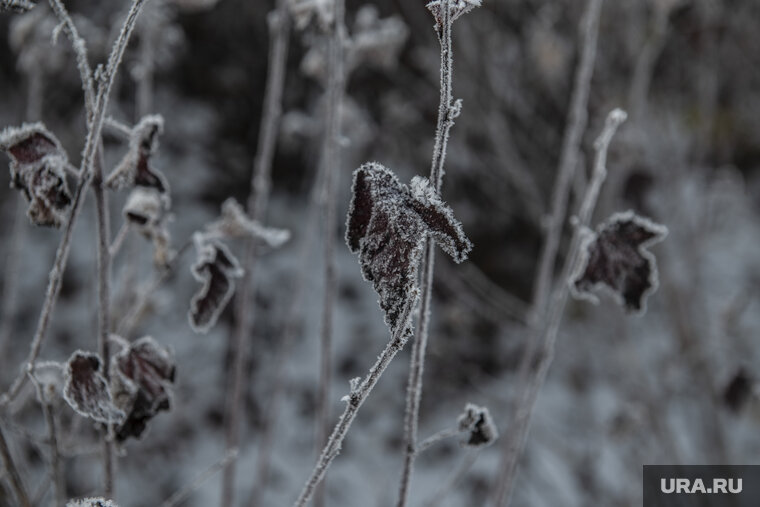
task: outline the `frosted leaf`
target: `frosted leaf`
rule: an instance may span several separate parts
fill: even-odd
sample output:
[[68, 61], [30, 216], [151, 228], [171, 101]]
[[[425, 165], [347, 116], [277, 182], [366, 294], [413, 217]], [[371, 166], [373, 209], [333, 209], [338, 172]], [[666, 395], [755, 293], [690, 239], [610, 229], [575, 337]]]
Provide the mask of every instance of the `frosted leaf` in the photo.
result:
[[59, 227], [65, 219], [65, 213], [71, 203], [71, 197], [66, 181], [65, 168], [67, 164], [67, 156], [56, 137], [41, 123], [24, 124], [19, 128], [7, 128], [0, 133], [0, 148], [10, 156], [11, 185], [21, 191], [29, 203], [27, 214], [35, 225]]
[[646, 297], [657, 289], [658, 282], [656, 258], [645, 248], [663, 240], [667, 234], [667, 228], [637, 215], [632, 211], [614, 214], [604, 223], [600, 225], [596, 233], [592, 233], [582, 242], [578, 261], [570, 282], [571, 293], [577, 298], [588, 299], [594, 302], [599, 301], [592, 291], [599, 289], [607, 289], [612, 294], [616, 301], [628, 311], [635, 312], [643, 312], [646, 307]]
[[96, 498], [86, 498], [71, 500], [66, 504], [66, 507], [117, 507], [119, 506], [112, 501], [100, 497]]
[[465, 407], [464, 411], [459, 417], [457, 422], [459, 431], [467, 432], [466, 440], [462, 441], [462, 445], [473, 448], [479, 448], [487, 446], [493, 443], [498, 437], [498, 432], [487, 408], [468, 403]]
[[162, 194], [168, 194], [168, 184], [163, 174], [150, 166], [151, 158], [158, 148], [158, 136], [163, 133], [163, 118], [159, 115], [149, 115], [142, 118], [138, 124], [134, 126], [131, 133], [128, 151], [117, 166], [106, 180], [106, 185], [110, 188], [118, 189], [131, 186], [138, 186], [155, 188]]
[[116, 430], [116, 438], [121, 442], [130, 437], [140, 438], [148, 421], [160, 411], [169, 410], [171, 405], [170, 390], [175, 378], [175, 363], [171, 350], [157, 343], [151, 336], [146, 336], [130, 344], [112, 358], [110, 371], [111, 377], [111, 390], [115, 405], [126, 414], [126, 419]]
[[751, 398], [755, 389], [755, 380], [748, 374], [744, 368], [740, 368], [734, 375], [723, 391], [723, 401], [730, 410], [734, 412], [739, 412]]
[[33, 372], [33, 376], [40, 389], [37, 393], [38, 401], [43, 404], [50, 404], [60, 399], [62, 394], [61, 390], [64, 383], [64, 375], [65, 365], [57, 362], [38, 362], [34, 364]]
[[[449, 0], [450, 20], [452, 22], [473, 9], [482, 5], [481, 0]], [[443, 0], [434, 0], [426, 4], [427, 9], [433, 14], [436, 22], [436, 29], [440, 31], [443, 24], [443, 12], [442, 8]]]
[[449, 207], [435, 194], [428, 194], [422, 179], [414, 181], [414, 192], [399, 181], [392, 171], [377, 163], [368, 163], [355, 170], [352, 191], [352, 198], [347, 221], [346, 241], [351, 251], [359, 254], [359, 260], [364, 278], [372, 283], [380, 298], [379, 303], [385, 314], [386, 323], [393, 329], [409, 299], [416, 294], [418, 268], [427, 236], [432, 237], [457, 263], [465, 259], [472, 246]]
[[0, 11], [25, 12], [30, 10], [35, 7], [36, 4], [29, 0], [0, 0]]
[[73, 409], [81, 415], [88, 417], [100, 422], [109, 423], [113, 422], [120, 423], [125, 419], [125, 413], [114, 405], [105, 377], [101, 371], [102, 365], [100, 357], [92, 353], [81, 351], [75, 351], [67, 362], [64, 372], [64, 388], [63, 392], [64, 398]]
[[297, 29], [303, 30], [315, 19], [321, 29], [326, 31], [332, 25], [334, 18], [334, 0], [288, 0], [288, 8], [293, 19]]
[[205, 239], [201, 234], [196, 233], [194, 240], [199, 258], [192, 267], [193, 276], [203, 284], [197, 293], [192, 298], [188, 315], [192, 329], [199, 333], [206, 333], [215, 323], [234, 292], [234, 278], [240, 278], [243, 273], [237, 261], [224, 244], [218, 241]]
[[154, 261], [157, 266], [165, 266], [173, 255], [170, 246], [170, 237], [167, 225], [166, 207], [167, 203], [162, 194], [154, 188], [136, 187], [131, 192], [125, 204], [123, 211], [126, 221], [145, 237], [153, 242], [154, 248]]
[[262, 240], [271, 247], [275, 248], [279, 247], [287, 241], [290, 237], [290, 231], [285, 229], [269, 228], [263, 226], [258, 222], [249, 218], [239, 203], [233, 198], [229, 198], [222, 204], [222, 215], [219, 220], [208, 225], [206, 229], [210, 235], [218, 235], [231, 238], [248, 237]]

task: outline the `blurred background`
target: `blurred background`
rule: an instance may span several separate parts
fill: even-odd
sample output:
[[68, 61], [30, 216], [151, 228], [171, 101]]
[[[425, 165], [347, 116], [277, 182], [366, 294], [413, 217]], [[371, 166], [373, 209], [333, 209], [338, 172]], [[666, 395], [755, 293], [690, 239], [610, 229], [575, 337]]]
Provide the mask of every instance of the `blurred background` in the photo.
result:
[[[611, 145], [606, 180], [593, 223], [629, 208], [669, 227], [668, 239], [651, 249], [658, 259], [660, 285], [643, 316], [631, 317], [605, 296], [598, 306], [575, 300], [568, 305], [550, 375], [540, 395], [512, 501], [515, 506], [641, 505], [641, 464], [754, 464], [760, 454], [758, 385], [760, 350], [760, 35], [760, 3], [754, 0], [609, 0], [603, 4], [586, 130], [569, 206], [572, 214], [591, 171], [594, 141], [609, 110], [619, 106], [630, 113]], [[508, 433], [533, 284], [579, 57], [582, 0], [488, 0], [454, 24], [454, 97], [464, 101], [449, 143], [443, 194], [475, 246], [468, 262], [456, 266], [445, 254], [437, 257], [431, 332], [420, 423], [421, 438], [453, 425], [467, 402], [488, 406], [502, 436]], [[320, 242], [325, 238], [310, 196], [317, 177], [325, 120], [323, 36], [314, 27], [292, 32], [281, 125], [273, 169], [272, 197], [266, 224], [292, 230], [291, 242], [260, 257], [245, 397], [237, 486], [239, 505], [248, 505], [265, 427], [271, 449], [270, 476], [256, 505], [288, 505], [294, 501], [317, 456], [314, 430], [323, 275]], [[166, 126], [156, 161], [172, 188], [172, 242], [176, 249], [216, 217], [225, 198], [246, 199], [262, 108], [268, 56], [267, 16], [273, 1], [152, 0], [142, 17], [116, 83], [109, 114], [130, 126], [146, 113], [162, 114]], [[373, 159], [394, 170], [403, 181], [429, 172], [439, 96], [439, 45], [424, 0], [347, 1], [348, 35], [368, 43], [350, 64], [342, 116], [344, 141], [339, 169], [337, 238], [343, 237], [352, 170]], [[188, 250], [124, 339], [150, 335], [173, 348], [178, 366], [172, 410], [155, 416], [142, 440], [127, 441], [118, 460], [116, 499], [121, 507], [154, 507], [224, 455], [223, 415], [233, 314], [231, 304], [209, 335], [195, 335], [185, 317], [197, 284], [190, 272], [194, 252]], [[0, 15], [0, 126], [40, 119], [58, 136], [77, 165], [85, 129], [81, 86], [70, 45], [62, 33], [53, 45], [54, 20], [44, 1], [29, 13]], [[394, 504], [402, 461], [403, 419], [409, 352], [400, 353], [364, 406], [327, 478], [327, 506], [385, 506]], [[26, 206], [4, 170], [0, 172], [0, 284], [4, 305], [0, 325], [0, 385], [5, 391], [29, 350], [60, 231], [33, 227], [23, 215]], [[338, 289], [333, 350], [332, 418], [338, 418], [350, 379], [364, 374], [389, 338], [371, 285], [362, 280], [357, 260], [342, 243], [336, 246]], [[41, 358], [64, 362], [74, 349], [96, 349], [95, 204], [90, 195], [79, 220], [61, 295]], [[436, 445], [419, 457], [413, 480], [410, 505], [486, 506], [502, 451], [499, 443], [480, 451], [466, 450], [454, 438]], [[50, 500], [45, 422], [29, 386], [4, 424], [28, 488], [43, 502]], [[102, 480], [97, 431], [64, 403], [59, 403], [66, 488], [70, 498], [98, 491]], [[117, 321], [155, 277], [150, 242], [132, 232], [113, 265], [114, 314]], [[88, 44], [92, 65], [104, 61], [128, 3], [72, 0], [66, 2]], [[202, 485], [184, 505], [218, 505], [219, 474]], [[126, 149], [123, 140], [108, 130], [105, 136], [107, 168], [117, 163]], [[111, 197], [113, 233], [121, 226], [125, 192]], [[0, 505], [13, 505], [13, 494], [1, 480]], [[571, 230], [567, 226], [560, 250], [560, 266]], [[243, 244], [229, 245], [240, 259]], [[282, 391], [273, 411], [272, 392]]]

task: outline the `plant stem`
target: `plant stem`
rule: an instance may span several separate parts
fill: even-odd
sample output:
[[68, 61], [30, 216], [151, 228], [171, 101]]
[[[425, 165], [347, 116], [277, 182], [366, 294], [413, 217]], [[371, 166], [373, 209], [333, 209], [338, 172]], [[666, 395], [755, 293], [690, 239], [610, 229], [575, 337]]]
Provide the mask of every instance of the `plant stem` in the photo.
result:
[[[93, 174], [93, 165], [96, 149], [99, 145], [103, 122], [111, 89], [118, 67], [140, 11], [146, 0], [134, 0], [110, 55], [107, 67], [101, 77], [92, 120], [89, 125], [80, 171], [81, 177], [73, 198], [72, 209], [63, 231], [63, 236], [57, 250], [53, 266], [49, 274], [49, 279], [43, 304], [34, 337], [25, 364], [25, 368], [15, 379], [6, 393], [0, 396], [0, 409], [6, 406], [16, 398], [25, 384], [27, 378], [26, 371], [36, 360], [40, 352], [62, 283], [63, 275], [68, 259], [73, 229], [84, 201], [84, 193], [92, 180]], [[55, 6], [59, 1], [50, 0], [55, 11]], [[65, 32], [71, 36], [72, 32], [68, 28]], [[85, 95], [87, 96], [87, 86], [85, 85]], [[80, 63], [80, 70], [85, 66]], [[64, 21], [64, 26], [68, 26]]]
[[[268, 16], [270, 39], [270, 49], [268, 75], [258, 142], [247, 205], [249, 214], [252, 220], [263, 222], [268, 203], [271, 181], [271, 173], [281, 112], [282, 96], [285, 82], [290, 22], [284, 2], [280, 1], [275, 11]], [[226, 448], [229, 453], [238, 446], [239, 436], [239, 420], [242, 401], [245, 367], [248, 357], [247, 345], [251, 327], [253, 311], [251, 300], [255, 294], [257, 282], [256, 271], [257, 246], [254, 239], [250, 238], [246, 240], [243, 263], [244, 273], [240, 285], [240, 292], [237, 299], [236, 322], [231, 345], [234, 361], [231, 375], [232, 391], [227, 405], [226, 430]], [[222, 505], [233, 505], [236, 461], [230, 461], [223, 472]]]
[[[321, 197], [321, 203], [323, 219], [323, 249], [324, 286], [320, 336], [320, 370], [317, 400], [316, 440], [318, 451], [326, 442], [328, 437], [330, 416], [330, 388], [332, 364], [331, 356], [332, 346], [334, 304], [336, 295], [336, 269], [334, 252], [337, 233], [335, 225], [337, 209], [336, 189], [340, 172], [340, 161], [341, 114], [345, 82], [344, 55], [344, 46], [346, 37], [344, 20], [345, 14], [344, 0], [335, 0], [332, 33], [328, 43], [328, 74], [326, 114], [326, 134], [324, 139], [323, 160], [323, 191]], [[325, 500], [324, 481], [316, 489], [314, 503], [315, 507], [323, 507]]]
[[48, 432], [48, 442], [50, 449], [50, 475], [54, 488], [53, 501], [52, 503], [54, 507], [63, 507], [66, 501], [66, 492], [60, 465], [61, 461], [61, 455], [58, 440], [58, 424], [53, 403], [45, 393], [42, 386], [37, 380], [33, 371], [29, 371], [29, 377], [36, 390], [38, 398], [42, 407]]
[[[431, 299], [434, 270], [434, 243], [428, 236], [420, 269], [421, 306], [416, 331], [416, 338], [413, 343], [406, 401], [405, 418], [404, 461], [399, 490], [397, 507], [404, 507], [407, 502], [416, 453], [425, 356], [429, 332]], [[435, 141], [431, 164], [430, 181], [438, 193], [441, 190], [448, 139], [455, 115], [452, 102], [453, 54], [451, 31], [452, 27], [450, 0], [442, 0], [441, 5], [442, 24], [438, 34], [441, 47], [440, 78], [441, 82], [439, 108]]]
[[595, 143], [596, 156], [593, 176], [580, 207], [568, 253], [564, 263], [559, 284], [553, 293], [539, 339], [541, 347], [537, 365], [532, 370], [516, 410], [515, 421], [511, 428], [507, 439], [499, 475], [495, 499], [495, 506], [499, 507], [508, 505], [513, 488], [518, 461], [524, 449], [537, 396], [544, 382], [553, 358], [557, 336], [569, 292], [568, 281], [574, 268], [579, 252], [584, 228], [588, 228], [599, 194], [600, 188], [606, 177], [606, 156], [611, 139], [619, 125], [625, 120], [626, 114], [617, 108], [608, 115], [603, 132]]
[[2, 458], [5, 469], [8, 473], [10, 485], [14, 492], [21, 507], [30, 507], [33, 505], [30, 502], [29, 497], [24, 486], [20, 475], [11, 455], [9, 448], [1, 427], [0, 428], [0, 457]]
[[409, 338], [410, 334], [409, 322], [419, 294], [412, 294], [407, 301], [396, 327], [393, 331], [391, 339], [359, 386], [351, 391], [347, 398], [346, 407], [328, 440], [313, 470], [296, 502], [293, 507], [304, 507], [312, 496], [316, 487], [322, 479], [332, 462], [339, 453], [344, 439], [360, 408], [394, 357], [403, 347]]

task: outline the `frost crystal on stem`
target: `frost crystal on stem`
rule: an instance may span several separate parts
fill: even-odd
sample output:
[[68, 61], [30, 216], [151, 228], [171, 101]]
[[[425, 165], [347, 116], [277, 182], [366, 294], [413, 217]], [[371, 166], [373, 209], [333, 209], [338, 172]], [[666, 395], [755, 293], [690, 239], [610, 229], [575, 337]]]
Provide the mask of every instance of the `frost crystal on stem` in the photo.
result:
[[234, 292], [235, 285], [233, 279], [241, 277], [243, 273], [236, 258], [230, 252], [226, 246], [219, 241], [206, 239], [202, 234], [196, 233], [194, 240], [198, 254], [198, 260], [192, 267], [192, 275], [203, 284], [200, 290], [193, 296], [188, 314], [191, 326], [197, 333], [206, 333], [215, 323]]
[[[482, 3], [481, 0], [452, 0], [449, 2], [450, 20], [451, 23], [463, 15], [469, 12], [476, 7], [480, 7]], [[436, 29], [440, 32], [443, 26], [444, 20], [442, 7], [443, 1], [441, 0], [434, 0], [426, 4], [427, 9], [432, 13], [436, 21]]]
[[618, 303], [628, 311], [635, 312], [643, 312], [646, 307], [646, 297], [657, 289], [658, 282], [656, 258], [645, 248], [663, 240], [667, 234], [667, 228], [637, 215], [632, 211], [615, 214], [599, 227], [597, 233], [589, 233], [581, 246], [577, 266], [570, 280], [571, 292], [575, 297], [598, 301], [593, 291], [601, 287], [612, 293]]
[[60, 227], [64, 220], [66, 211], [71, 203], [71, 195], [67, 185], [65, 172], [68, 162], [66, 153], [57, 139], [42, 123], [23, 124], [20, 128], [7, 128], [0, 133], [0, 148], [11, 157], [10, 167], [12, 186], [22, 191], [29, 204], [27, 213], [32, 222], [40, 226]]
[[346, 240], [351, 251], [358, 254], [364, 278], [372, 283], [380, 298], [380, 305], [385, 313], [386, 322], [391, 329], [395, 329], [400, 313], [417, 287], [417, 272], [428, 236], [434, 240], [457, 262], [463, 261], [473, 246], [463, 232], [461, 224], [455, 219], [452, 210], [440, 198], [426, 179], [420, 177], [413, 180], [412, 189], [401, 183], [392, 171], [377, 163], [367, 163], [355, 171], [347, 225]]
[[114, 405], [107, 381], [102, 371], [102, 361], [98, 355], [80, 350], [73, 353], [66, 365], [64, 372], [64, 387], [63, 394], [64, 398], [77, 413], [103, 423], [123, 422], [126, 414]]
[[35, 3], [29, 0], [0, 0], [0, 11], [9, 11], [21, 13], [26, 12], [30, 10], [35, 7]]

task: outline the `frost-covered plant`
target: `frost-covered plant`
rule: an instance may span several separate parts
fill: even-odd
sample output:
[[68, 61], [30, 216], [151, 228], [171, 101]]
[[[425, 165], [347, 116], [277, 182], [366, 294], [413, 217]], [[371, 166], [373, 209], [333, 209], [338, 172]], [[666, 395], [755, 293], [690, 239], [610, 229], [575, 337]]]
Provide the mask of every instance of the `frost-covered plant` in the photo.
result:
[[96, 421], [106, 423], [122, 423], [125, 418], [125, 413], [114, 405], [113, 398], [106, 378], [103, 373], [103, 365], [99, 355], [83, 351], [75, 351], [67, 362], [64, 371], [64, 384], [63, 395], [68, 404], [80, 415], [91, 418]]
[[27, 214], [35, 225], [60, 227], [65, 219], [65, 214], [72, 202], [66, 179], [66, 170], [68, 166], [68, 157], [57, 138], [41, 123], [23, 124], [20, 128], [7, 128], [0, 133], [0, 148], [11, 157], [10, 167], [12, 186], [20, 190], [29, 203]]
[[487, 408], [470, 403], [465, 406], [464, 411], [458, 419], [458, 429], [462, 432], [466, 432], [466, 437], [462, 442], [463, 446], [471, 448], [481, 448], [491, 445], [498, 437], [498, 431]]
[[118, 507], [118, 505], [111, 500], [100, 497], [97, 498], [84, 498], [80, 499], [72, 500], [68, 502], [66, 507]]
[[657, 289], [658, 281], [656, 259], [646, 248], [663, 240], [667, 234], [667, 228], [637, 215], [632, 211], [612, 215], [607, 221], [600, 225], [596, 233], [589, 231], [581, 244], [577, 267], [570, 279], [571, 295], [597, 303], [598, 299], [593, 293], [598, 287], [611, 292], [617, 302], [627, 310], [633, 312], [643, 313], [646, 308], [646, 297]]

